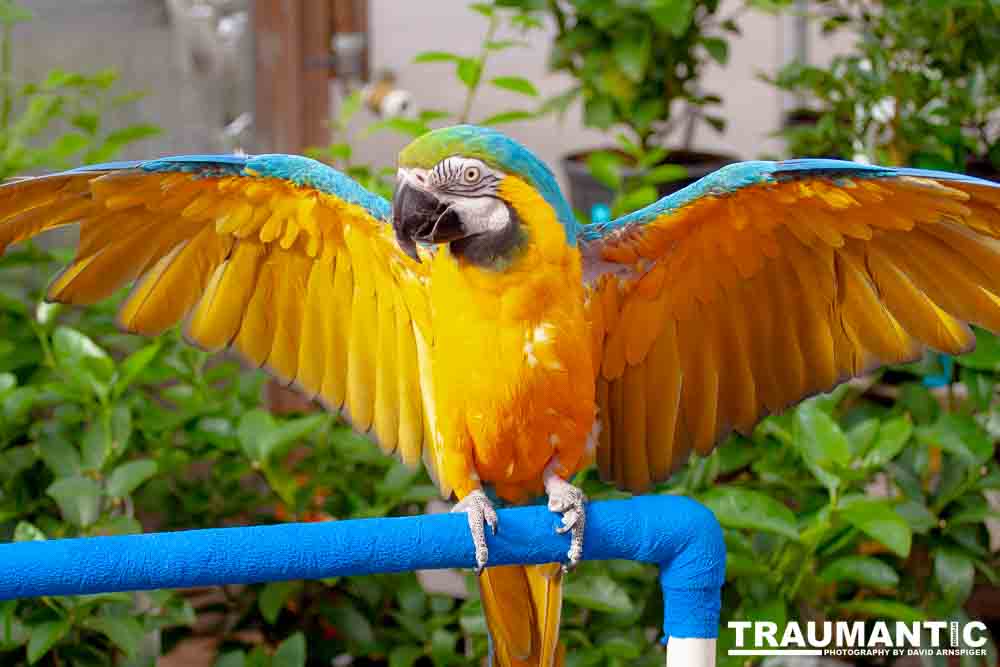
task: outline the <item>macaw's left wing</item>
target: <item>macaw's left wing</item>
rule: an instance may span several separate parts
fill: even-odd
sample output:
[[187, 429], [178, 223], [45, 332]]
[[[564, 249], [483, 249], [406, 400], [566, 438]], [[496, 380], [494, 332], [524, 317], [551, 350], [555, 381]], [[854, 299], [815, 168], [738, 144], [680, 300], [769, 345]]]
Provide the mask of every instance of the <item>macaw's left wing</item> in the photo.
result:
[[381, 446], [411, 464], [429, 458], [432, 475], [436, 471], [423, 398], [427, 394], [426, 351], [432, 340], [426, 296], [425, 268], [398, 249], [391, 232], [389, 203], [328, 166], [303, 157], [283, 155], [249, 156], [191, 156], [95, 166], [0, 186], [0, 249], [52, 227], [80, 222], [80, 242], [75, 260], [53, 281], [47, 297], [56, 301], [87, 305], [108, 296], [125, 284], [136, 282], [119, 313], [120, 324], [128, 331], [152, 335], [184, 321], [186, 337], [210, 351], [231, 346], [253, 365], [261, 366], [337, 411], [342, 409], [356, 431], [373, 434]]
[[585, 226], [581, 240], [594, 336], [598, 399], [603, 427], [596, 458], [603, 476], [635, 492], [667, 477], [694, 450], [704, 454], [733, 429], [747, 434], [761, 417], [883, 364], [917, 359], [926, 346], [954, 354], [971, 349], [976, 341], [966, 322], [1000, 331], [1000, 186], [986, 181], [948, 173], [878, 167], [832, 160], [797, 160], [782, 162], [748, 162], [731, 165], [638, 212], [606, 224]]

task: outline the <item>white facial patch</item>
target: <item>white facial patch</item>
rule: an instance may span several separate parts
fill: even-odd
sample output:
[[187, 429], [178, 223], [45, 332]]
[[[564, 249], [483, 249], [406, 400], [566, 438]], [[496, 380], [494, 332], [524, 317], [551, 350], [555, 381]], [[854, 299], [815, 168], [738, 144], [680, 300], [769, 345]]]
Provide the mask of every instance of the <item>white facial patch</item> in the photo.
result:
[[506, 205], [499, 199], [492, 197], [481, 197], [471, 198], [447, 196], [442, 196], [441, 200], [450, 202], [461, 214], [462, 220], [467, 230], [470, 235], [488, 232], [494, 232], [502, 230], [510, 224], [510, 213]]

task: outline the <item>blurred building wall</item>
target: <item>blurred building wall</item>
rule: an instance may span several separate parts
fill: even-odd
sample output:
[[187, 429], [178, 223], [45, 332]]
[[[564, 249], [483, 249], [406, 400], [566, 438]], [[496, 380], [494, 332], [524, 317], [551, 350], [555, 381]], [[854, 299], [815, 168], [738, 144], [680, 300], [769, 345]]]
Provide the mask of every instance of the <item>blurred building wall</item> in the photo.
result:
[[[200, 80], [168, 23], [167, 2], [184, 3], [193, 0], [20, 0], [37, 14], [34, 22], [16, 27], [15, 70], [19, 79], [39, 77], [52, 66], [91, 71], [112, 65], [121, 71], [121, 91], [138, 90], [148, 93], [135, 107], [114, 113], [110, 123], [152, 122], [164, 127], [165, 135], [131, 149], [132, 156], [154, 154], [225, 150], [219, 136], [220, 126], [231, 119], [232, 97], [240, 93]], [[400, 86], [412, 92], [419, 107], [454, 108], [461, 106], [463, 90], [456, 84], [449, 64], [412, 65], [413, 56], [423, 50], [444, 49], [471, 54], [477, 50], [485, 25], [483, 17], [464, 8], [467, 0], [370, 0], [372, 71], [388, 68], [396, 72]], [[732, 152], [745, 159], [781, 153], [781, 143], [770, 136], [778, 124], [782, 103], [779, 93], [757, 79], [760, 72], [774, 72], [790, 51], [791, 21], [753, 12], [743, 17], [744, 35], [732, 41], [729, 66], [712, 68], [705, 83], [706, 90], [723, 92], [728, 129], [721, 135], [702, 127], [695, 139], [700, 147]], [[554, 118], [508, 125], [507, 130], [555, 166], [561, 154], [570, 150], [599, 145], [608, 140], [604, 133], [583, 128], [577, 107], [561, 122]], [[546, 61], [552, 30], [533, 35], [531, 48], [510, 50], [491, 58], [488, 75], [518, 74], [534, 81], [545, 96], [559, 92], [571, 85], [568, 77], [546, 73]], [[384, 132], [360, 143], [357, 159], [390, 165], [405, 138]], [[484, 87], [473, 110], [473, 120], [483, 118], [499, 109], [521, 106], [526, 101], [515, 94]], [[839, 45], [813, 39], [812, 59], [826, 60]], [[728, 14], [739, 4], [739, 0], [727, 0], [722, 11]], [[235, 0], [207, 0], [224, 4]]]
[[[163, 135], [129, 147], [127, 157], [227, 150], [220, 128], [232, 120], [234, 107], [249, 107], [252, 93], [250, 80], [241, 82], [243, 91], [218, 83], [220, 66], [211, 58], [198, 53], [187, 32], [182, 34], [170, 26], [166, 0], [18, 0], [35, 14], [35, 20], [16, 27], [14, 35], [14, 73], [19, 81], [38, 80], [52, 67], [89, 73], [112, 66], [121, 74], [117, 89], [120, 93], [136, 91], [146, 94], [138, 103], [112, 112], [106, 122], [113, 128], [139, 122], [155, 123], [163, 128]], [[180, 5], [190, 0], [168, 0]], [[246, 58], [251, 58], [253, 52], [246, 50]]]
[[[706, 126], [699, 129], [694, 140], [699, 148], [729, 152], [745, 159], [781, 155], [782, 142], [770, 136], [778, 126], [783, 101], [777, 91], [757, 78], [760, 72], [774, 73], [792, 51], [792, 19], [750, 12], [742, 16], [743, 36], [732, 40], [728, 67], [711, 67], [705, 82], [705, 90], [722, 93], [725, 103], [721, 115], [728, 119], [728, 128], [721, 136]], [[455, 84], [450, 64], [412, 64], [413, 56], [421, 51], [445, 49], [470, 55], [476, 53], [485, 28], [485, 19], [475, 12], [458, 10], [459, 1], [414, 2], [399, 0], [371, 0], [372, 66], [375, 72], [384, 67], [396, 71], [400, 86], [412, 92], [418, 107], [460, 108], [464, 91]], [[570, 150], [602, 145], [610, 138], [603, 132], [583, 128], [579, 107], [571, 109], [562, 123], [554, 118], [508, 125], [507, 129], [554, 167], [562, 154]], [[488, 75], [518, 74], [535, 82], [544, 96], [564, 91], [571, 86], [570, 77], [546, 73], [547, 52], [555, 29], [550, 26], [544, 33], [534, 33], [531, 48], [510, 50], [490, 58]], [[473, 120], [486, 117], [500, 108], [515, 108], [525, 103], [522, 96], [484, 86], [473, 111]], [[813, 34], [810, 58], [815, 62], [825, 62], [845, 41], [821, 40]], [[401, 140], [390, 136], [381, 136], [372, 142], [371, 151], [382, 162], [390, 161]], [[725, 0], [720, 13], [728, 17], [742, 3], [738, 0]]]

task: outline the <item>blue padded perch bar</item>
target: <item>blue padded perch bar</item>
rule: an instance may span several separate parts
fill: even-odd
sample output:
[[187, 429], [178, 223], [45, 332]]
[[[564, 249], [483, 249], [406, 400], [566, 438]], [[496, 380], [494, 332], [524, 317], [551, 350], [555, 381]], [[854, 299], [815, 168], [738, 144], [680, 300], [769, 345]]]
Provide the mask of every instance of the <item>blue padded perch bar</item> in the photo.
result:
[[[474, 553], [465, 514], [441, 514], [405, 517], [288, 524], [0, 544], [0, 600], [32, 597], [320, 578], [438, 568], [473, 568]], [[584, 554], [587, 560], [626, 559], [659, 565], [665, 604], [664, 631], [667, 638], [716, 638], [718, 633], [721, 588], [725, 571], [725, 549], [721, 528], [710, 510], [688, 498], [676, 496], [646, 496], [623, 500], [593, 502], [588, 505]], [[491, 565], [541, 563], [565, 560], [569, 537], [554, 532], [560, 518], [541, 505], [500, 510], [498, 534], [488, 536]]]

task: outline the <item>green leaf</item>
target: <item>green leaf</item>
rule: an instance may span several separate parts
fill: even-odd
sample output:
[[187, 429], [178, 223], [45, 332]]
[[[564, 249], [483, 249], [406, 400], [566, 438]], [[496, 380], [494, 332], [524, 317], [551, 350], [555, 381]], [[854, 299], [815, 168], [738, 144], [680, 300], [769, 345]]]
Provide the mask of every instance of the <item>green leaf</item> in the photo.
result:
[[615, 122], [615, 114], [613, 102], [610, 98], [602, 96], [591, 97], [587, 96], [584, 102], [584, 121], [586, 126], [602, 129], [607, 129]]
[[76, 448], [61, 438], [57, 437], [42, 438], [38, 446], [41, 457], [48, 468], [54, 472], [57, 477], [69, 477], [79, 474], [82, 466], [80, 455]]
[[622, 158], [614, 153], [603, 151], [597, 151], [590, 153], [587, 157], [587, 165], [591, 175], [599, 182], [612, 190], [616, 190], [620, 187], [622, 179], [621, 168], [622, 170]]
[[273, 663], [272, 656], [268, 655], [263, 646], [256, 646], [249, 654], [246, 661], [246, 667], [273, 667]]
[[127, 357], [119, 366], [114, 385], [114, 396], [120, 396], [155, 358], [161, 349], [161, 345], [158, 341], [144, 346]]
[[[427, 124], [439, 120], [445, 119], [451, 117], [451, 112], [442, 110], [428, 109], [422, 109], [417, 115], [418, 119], [423, 123]], [[389, 168], [390, 175], [394, 173], [393, 169]]]
[[395, 117], [382, 120], [372, 124], [366, 129], [366, 134], [371, 134], [385, 130], [389, 130], [413, 137], [417, 137], [431, 130], [425, 122], [416, 119], [400, 117]]
[[155, 475], [158, 469], [157, 463], [150, 459], [142, 459], [125, 463], [115, 468], [108, 477], [107, 492], [109, 496], [121, 498], [126, 497], [142, 484]]
[[718, 63], [722, 65], [727, 65], [729, 58], [729, 44], [723, 39], [715, 37], [706, 37], [702, 39], [702, 44], [713, 59]]
[[139, 621], [130, 616], [92, 616], [85, 619], [82, 624], [86, 628], [103, 634], [109, 638], [113, 644], [123, 651], [127, 657], [135, 656], [143, 640], [144, 630]]
[[479, 60], [471, 58], [462, 58], [457, 62], [456, 73], [458, 77], [466, 87], [471, 89], [476, 87], [479, 83], [482, 71], [482, 66]]
[[658, 197], [658, 192], [654, 185], [643, 185], [626, 192], [617, 199], [614, 206], [616, 212], [625, 213], [629, 213], [645, 207], [657, 201]]
[[721, 524], [725, 527], [763, 531], [777, 534], [797, 541], [799, 537], [795, 516], [787, 506], [763, 493], [742, 487], [731, 486], [711, 488], [701, 497], [702, 502], [712, 510]]
[[682, 179], [688, 177], [688, 169], [680, 165], [670, 164], [664, 164], [655, 167], [644, 173], [642, 179], [644, 183], [655, 185]]
[[123, 147], [129, 144], [160, 135], [162, 131], [159, 127], [147, 124], [137, 124], [119, 129], [109, 133], [105, 140], [106, 144], [113, 145], [117, 147]]
[[246, 663], [246, 655], [241, 651], [229, 651], [219, 656], [214, 665], [214, 667], [245, 667]]
[[12, 2], [4, 2], [0, 4], [0, 24], [9, 25], [26, 22], [33, 20], [35, 16], [33, 12]]
[[836, 466], [846, 467], [849, 463], [851, 456], [851, 448], [846, 436], [832, 417], [821, 409], [814, 399], [803, 403], [795, 412], [793, 435], [793, 443], [800, 451], [806, 460], [826, 469]]
[[650, 60], [651, 44], [651, 35], [648, 29], [644, 29], [623, 36], [615, 41], [613, 51], [615, 61], [627, 78], [634, 82], [641, 82], [646, 72]]
[[33, 408], [39, 397], [39, 391], [35, 387], [29, 386], [24, 387], [19, 387], [7, 392], [3, 398], [3, 416], [8, 422], [17, 423], [27, 421]]
[[960, 365], [986, 371], [1000, 371], [1000, 338], [988, 331], [976, 328], [976, 346], [973, 351], [955, 358]]
[[79, 133], [68, 133], [59, 137], [45, 149], [46, 157], [56, 163], [63, 163], [75, 154], [80, 152], [89, 146], [91, 142], [91, 138]]
[[987, 432], [970, 416], [943, 412], [933, 426], [922, 426], [917, 429], [917, 437], [920, 442], [931, 445], [937, 445], [943, 450], [954, 455], [967, 465], [981, 465], [993, 456], [993, 444]]
[[581, 607], [602, 612], [624, 614], [631, 613], [634, 608], [633, 603], [625, 589], [617, 582], [606, 575], [602, 575], [570, 578], [564, 585], [563, 593], [566, 600]]
[[389, 661], [389, 667], [413, 667], [417, 660], [424, 655], [423, 649], [415, 646], [398, 646], [389, 653], [388, 663]]
[[910, 439], [914, 430], [908, 415], [903, 415], [883, 422], [879, 425], [877, 435], [869, 450], [864, 455], [861, 465], [866, 468], [873, 467], [881, 467], [895, 458]]
[[880, 423], [878, 418], [872, 417], [855, 423], [845, 432], [852, 451], [852, 455], [859, 456], [865, 453], [874, 445], [879, 429]]
[[0, 395], [4, 394], [17, 386], [17, 377], [11, 373], [0, 373]]
[[650, 14], [658, 28], [667, 32], [676, 38], [681, 36], [691, 27], [694, 11], [694, 0], [657, 0], [650, 9]]
[[471, 3], [468, 8], [488, 18], [491, 18], [495, 12], [494, 6], [488, 2], [479, 2], [475, 3]]
[[30, 636], [27, 649], [28, 664], [35, 664], [57, 643], [66, 636], [71, 626], [67, 619], [60, 620], [43, 622], [37, 625], [31, 626], [29, 630]]
[[96, 521], [100, 514], [101, 492], [100, 488], [95, 481], [89, 478], [77, 476], [59, 479], [49, 486], [45, 493], [55, 500], [64, 519], [78, 526], [85, 527], [90, 525]]
[[98, 471], [102, 468], [111, 450], [111, 434], [102, 419], [98, 419], [88, 425], [84, 432], [81, 445], [82, 459], [82, 467], [86, 470]]
[[480, 121], [480, 125], [487, 126], [494, 126], [518, 121], [531, 120], [537, 117], [537, 113], [521, 110], [513, 110], [499, 113]]
[[259, 442], [271, 433], [276, 428], [274, 418], [264, 410], [255, 409], [243, 414], [237, 427], [237, 438], [244, 452], [251, 460], [258, 461], [263, 459]]
[[532, 82], [525, 78], [514, 76], [495, 77], [491, 82], [493, 86], [532, 97], [536, 97], [540, 94]]
[[539, 109], [539, 115], [550, 113], [554, 113], [561, 119], [568, 110], [571, 105], [580, 95], [580, 87], [573, 87], [566, 91], [548, 98]]
[[425, 51], [416, 55], [413, 60], [414, 63], [451, 62], [457, 62], [462, 58], [458, 55], [453, 53], [441, 51]]
[[884, 599], [868, 599], [857, 601], [853, 601], [838, 605], [836, 609], [839, 613], [863, 616], [874, 618], [896, 620], [911, 623], [926, 620], [926, 615], [920, 610], [894, 600]]
[[132, 413], [129, 405], [123, 402], [117, 404], [113, 407], [110, 420], [111, 428], [111, 449], [114, 454], [118, 454], [126, 449], [132, 434]]
[[456, 634], [444, 628], [439, 628], [434, 630], [431, 636], [431, 647], [430, 654], [435, 665], [449, 665], [454, 663], [458, 657], [455, 648], [457, 640]]
[[307, 655], [306, 652], [306, 641], [304, 635], [300, 632], [296, 632], [280, 644], [274, 654], [272, 663], [272, 667], [305, 667]]
[[83, 111], [74, 116], [71, 120], [71, 124], [75, 127], [90, 135], [96, 134], [100, 124], [100, 116], [95, 113], [87, 111]]
[[943, 547], [936, 550], [934, 554], [934, 575], [940, 589], [945, 598], [954, 605], [961, 606], [970, 595], [975, 577], [975, 568], [973, 558], [958, 549], [951, 547]]
[[297, 594], [302, 588], [302, 582], [290, 581], [271, 582], [262, 589], [258, 598], [258, 605], [262, 615], [269, 624], [274, 624], [277, 620], [278, 616], [290, 597]]
[[899, 556], [906, 558], [911, 548], [912, 532], [908, 523], [896, 512], [891, 504], [884, 500], [859, 497], [849, 501], [845, 499], [839, 513], [846, 521], [866, 534], [873, 539], [883, 544]]
[[531, 46], [530, 44], [523, 40], [488, 40], [483, 43], [483, 47], [487, 50], [496, 52], [503, 51], [516, 46], [525, 47]]
[[0, 651], [10, 651], [26, 643], [29, 639], [28, 630], [17, 614], [18, 601], [7, 601], [0, 603]]
[[827, 583], [847, 582], [875, 588], [895, 588], [899, 582], [899, 576], [893, 568], [875, 557], [852, 555], [836, 559], [823, 568], [819, 576], [820, 580]]
[[317, 414], [289, 420], [262, 434], [257, 441], [257, 447], [261, 460], [268, 460], [283, 453], [287, 447], [311, 433], [328, 421], [328, 417], [324, 414]]
[[342, 605], [330, 609], [327, 613], [328, 620], [344, 635], [353, 641], [365, 645], [375, 643], [375, 633], [368, 619], [352, 606]]
[[896, 512], [910, 525], [912, 531], [919, 534], [925, 534], [938, 524], [938, 520], [920, 500], [912, 499], [899, 504], [895, 508]]
[[14, 529], [14, 542], [39, 541], [44, 541], [47, 539], [45, 535], [40, 529], [30, 522], [21, 520]]
[[114, 371], [114, 365], [108, 354], [83, 333], [60, 325], [53, 334], [53, 353], [59, 367], [70, 376], [77, 385], [99, 396], [106, 396]]

